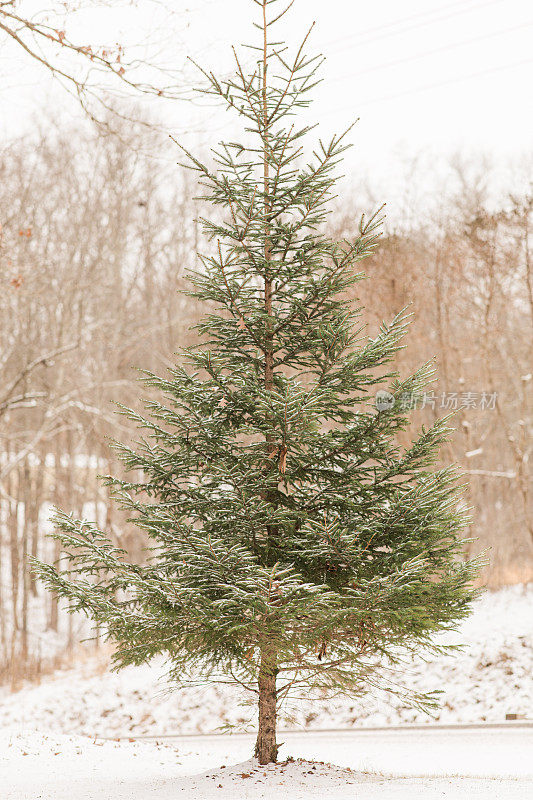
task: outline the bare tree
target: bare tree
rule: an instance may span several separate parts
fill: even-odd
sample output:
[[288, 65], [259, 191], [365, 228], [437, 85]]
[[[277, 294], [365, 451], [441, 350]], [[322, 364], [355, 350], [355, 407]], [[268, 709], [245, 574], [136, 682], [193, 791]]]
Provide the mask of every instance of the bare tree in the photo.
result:
[[[531, 229], [533, 210], [530, 192], [509, 196], [491, 186], [490, 162], [485, 158], [478, 165], [458, 156], [451, 167], [449, 192], [441, 192], [440, 207], [435, 206], [433, 217], [413, 214], [411, 224], [386, 230], [381, 245], [367, 267], [372, 280], [360, 287], [362, 304], [373, 309], [372, 324], [411, 303], [414, 314], [409, 348], [398, 356], [398, 369], [409, 371], [415, 363], [436, 355], [437, 381], [428, 391], [428, 398], [419, 398], [420, 422], [455, 410], [455, 435], [441, 455], [448, 462], [459, 462], [468, 480], [468, 501], [473, 510], [471, 552], [490, 548], [491, 563], [483, 578], [493, 586], [533, 577], [533, 478], [530, 467], [533, 437], [533, 310], [531, 284]], [[348, 236], [355, 215], [346, 201], [336, 220], [338, 234]]]
[[[0, 38], [15, 45], [15, 52], [39, 65], [56, 79], [66, 92], [76, 98], [90, 118], [109, 129], [114, 127], [114, 116], [123, 116], [124, 103], [117, 102], [118, 98], [142, 95], [174, 100], [191, 100], [191, 91], [184, 78], [186, 59], [176, 44], [176, 38], [185, 30], [188, 11], [185, 5], [163, 0], [66, 0], [52, 0], [45, 9], [36, 13], [30, 0], [0, 0]], [[141, 42], [127, 43], [116, 42], [116, 35], [106, 29], [106, 39], [99, 42], [78, 39], [69, 32], [80, 13], [95, 12], [106, 7], [116, 12], [117, 6], [122, 7], [125, 20], [135, 5], [144, 11], [146, 19], [156, 18], [159, 32], [144, 30]], [[173, 30], [173, 56], [178, 62], [171, 66], [162, 59], [161, 35], [163, 30]]]
[[11, 680], [23, 663], [27, 673], [38, 668], [38, 645], [47, 625], [68, 643], [77, 637], [55, 601], [46, 611], [27, 570], [26, 556], [39, 550], [51, 558], [58, 557], [44, 537], [48, 503], [66, 503], [90, 516], [107, 515], [113, 535], [137, 558], [142, 560], [144, 542], [121, 515], [110, 518], [108, 491], [97, 485], [95, 474], [115, 471], [108, 438], [121, 426], [121, 438], [130, 435], [130, 424], [118, 419], [111, 401], [139, 407], [137, 373], [132, 367], [153, 368], [172, 363], [174, 352], [194, 336], [187, 330], [195, 318], [195, 301], [177, 294], [185, 286], [184, 269], [195, 264], [190, 258], [195, 238], [189, 178], [174, 167], [173, 181], [151, 160], [143, 158], [127, 130], [114, 137], [101, 137], [84, 129], [50, 134], [37, 143], [24, 140], [10, 144], [0, 156], [0, 219], [3, 223], [0, 256], [0, 546], [1, 583], [0, 604], [2, 650], [0, 660]]

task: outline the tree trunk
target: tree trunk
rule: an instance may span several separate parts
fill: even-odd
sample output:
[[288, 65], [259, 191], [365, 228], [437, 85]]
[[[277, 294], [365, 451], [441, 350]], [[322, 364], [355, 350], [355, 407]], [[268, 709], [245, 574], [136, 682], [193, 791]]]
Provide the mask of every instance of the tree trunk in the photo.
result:
[[[53, 497], [55, 506], [60, 507], [64, 505], [66, 499], [65, 495], [63, 470], [62, 463], [62, 444], [61, 433], [56, 438], [54, 460], [54, 492]], [[59, 599], [57, 594], [53, 591], [50, 596], [49, 628], [57, 633], [59, 627]], [[56, 569], [59, 569], [59, 565], [61, 553], [61, 547], [59, 541], [54, 540], [53, 547], [53, 564]]]
[[[43, 498], [42, 499], [43, 492], [46, 452], [40, 454], [38, 463], [35, 469], [36, 473], [33, 485], [34, 489], [34, 494], [32, 506], [31, 527], [31, 554], [33, 558], [37, 558], [39, 549], [39, 537], [40, 533], [39, 526], [39, 516]], [[38, 594], [37, 581], [33, 571], [30, 571], [30, 587], [32, 596], [36, 597]]]
[[277, 672], [275, 658], [271, 652], [262, 650], [261, 665], [258, 679], [259, 695], [259, 719], [258, 734], [255, 749], [255, 756], [261, 764], [275, 763], [277, 759], [276, 727], [277, 705], [276, 680]]
[[17, 480], [17, 486], [14, 485], [14, 469], [8, 476], [7, 492], [9, 496], [9, 519], [8, 517], [11, 572], [11, 587], [12, 603], [13, 625], [13, 637], [19, 628], [18, 609], [20, 565], [18, 531], [20, 496], [20, 480]]
[[[264, 258], [265, 262], [264, 283], [264, 309], [267, 316], [265, 338], [264, 384], [268, 393], [274, 389], [274, 363], [273, 308], [273, 284], [271, 270], [271, 224], [269, 219], [271, 211], [269, 158], [269, 129], [267, 95], [267, 71], [268, 67], [267, 48], [267, 23], [266, 14], [267, 0], [263, 0], [263, 84], [262, 89], [263, 133], [263, 176]], [[255, 755], [260, 764], [276, 763], [277, 759], [276, 728], [277, 698], [276, 688], [277, 658], [275, 649], [267, 643], [261, 646], [261, 661], [258, 678], [259, 698], [259, 717], [258, 734], [255, 749]], [[277, 453], [276, 438], [273, 433], [267, 433], [266, 440], [269, 460]], [[267, 552], [276, 533], [272, 526], [266, 525]], [[265, 496], [266, 501], [276, 504], [271, 487], [267, 485]], [[270, 469], [277, 470], [277, 466], [271, 465]]]
[[30, 537], [31, 525], [32, 506], [31, 477], [28, 457], [26, 457], [23, 467], [19, 472], [19, 481], [23, 483], [23, 488], [22, 492], [23, 496], [24, 512], [22, 535], [22, 597], [21, 620], [21, 658], [24, 665], [28, 661], [28, 608], [29, 582], [28, 546]]

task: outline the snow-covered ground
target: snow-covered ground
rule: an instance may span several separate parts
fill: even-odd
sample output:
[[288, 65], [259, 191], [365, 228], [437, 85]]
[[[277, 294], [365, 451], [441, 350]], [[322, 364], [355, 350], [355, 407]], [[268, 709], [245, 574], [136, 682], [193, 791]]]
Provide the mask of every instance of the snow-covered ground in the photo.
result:
[[[109, 672], [101, 659], [92, 658], [75, 668], [58, 672], [37, 686], [28, 686], [11, 695], [6, 688], [0, 695], [0, 729], [19, 725], [52, 733], [96, 735], [110, 737], [214, 732], [229, 725], [241, 730], [251, 729], [255, 721], [255, 708], [243, 706], [241, 690], [219, 685], [202, 686], [167, 692], [162, 665], [131, 667], [117, 673]], [[459, 633], [447, 636], [449, 641], [464, 643], [464, 650], [458, 654], [436, 658], [428, 663], [418, 659], [401, 678], [406, 686], [418, 690], [442, 690], [442, 707], [436, 718], [441, 723], [502, 722], [507, 714], [517, 714], [533, 720], [533, 584], [485, 594], [476, 604], [472, 615], [463, 624]], [[329, 728], [434, 722], [426, 714], [407, 708], [399, 700], [370, 697], [300, 700], [282, 714], [282, 727]]]
[[[304, 699], [295, 703], [291, 720], [286, 714], [281, 726], [294, 728], [280, 734], [280, 757], [290, 761], [266, 768], [249, 759], [253, 749], [253, 733], [198, 736], [231, 724], [243, 729], [254, 722], [254, 709], [243, 707], [239, 690], [215, 685], [166, 692], [162, 664], [131, 668], [111, 674], [104, 659], [92, 657], [74, 668], [57, 672], [37, 686], [28, 685], [12, 695], [6, 688], [0, 694], [0, 800], [166, 800], [187, 799], [314, 800], [317, 796], [331, 800], [438, 800], [486, 799], [529, 800], [533, 797], [533, 728], [509, 722], [505, 728], [445, 730], [425, 726], [421, 729], [371, 730], [371, 726], [433, 721], [393, 700], [388, 706], [382, 698]], [[533, 588], [532, 584], [483, 595], [458, 633], [446, 638], [465, 647], [458, 655], [414, 662], [402, 678], [406, 686], [419, 690], [443, 689], [440, 723], [503, 722], [509, 712], [533, 719]], [[143, 735], [182, 734], [178, 739], [135, 740]], [[345, 732], [323, 730], [341, 727]]]
[[0, 767], [2, 800], [168, 800], [245, 800], [280, 800], [314, 800], [318, 797], [333, 800], [443, 800], [490, 800], [530, 800], [533, 795], [533, 768], [528, 757], [533, 746], [533, 728], [525, 731], [513, 730], [467, 733], [453, 731], [380, 734], [351, 732], [343, 737], [313, 733], [292, 734], [282, 749], [282, 758], [291, 752], [296, 760], [263, 767], [248, 758], [253, 745], [252, 736], [192, 737], [171, 745], [153, 742], [106, 742], [86, 738], [32, 733], [0, 734]]

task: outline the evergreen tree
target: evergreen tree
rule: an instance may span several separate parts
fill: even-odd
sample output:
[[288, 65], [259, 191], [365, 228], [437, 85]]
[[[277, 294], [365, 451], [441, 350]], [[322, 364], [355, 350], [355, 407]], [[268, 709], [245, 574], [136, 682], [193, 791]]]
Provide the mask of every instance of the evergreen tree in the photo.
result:
[[[285, 13], [277, 0], [253, 0], [260, 12], [261, 40], [249, 75], [236, 53], [236, 76], [223, 82], [207, 71], [208, 89], [244, 120], [243, 141], [223, 143], [214, 152], [213, 169], [187, 152], [188, 165], [197, 171], [208, 200], [224, 212], [202, 221], [211, 249], [202, 256], [202, 268], [193, 275], [195, 296], [215, 308], [197, 326], [203, 344], [183, 352], [179, 363], [165, 379], [149, 373], [143, 379], [167, 399], [147, 403], [147, 419], [125, 410], [147, 434], [134, 449], [116, 444], [126, 468], [140, 480], [106, 479], [118, 500], [154, 543], [146, 565], [131, 564], [96, 525], [59, 511], [55, 522], [64, 557], [61, 571], [39, 562], [35, 569], [51, 590], [68, 599], [72, 611], [82, 610], [92, 617], [118, 645], [115, 658], [118, 667], [165, 654], [177, 684], [199, 674], [215, 679], [222, 675], [258, 693], [259, 729], [255, 752], [261, 764], [277, 760], [276, 706], [296, 685], [358, 694], [374, 686], [401, 693], [388, 679], [386, 664], [399, 665], [403, 654], [441, 651], [431, 640], [436, 631], [451, 628], [469, 612], [475, 564], [462, 561], [457, 477], [453, 468], [432, 470], [434, 458], [447, 433], [446, 420], [438, 420], [405, 448], [397, 442], [410, 417], [401, 399], [424, 390], [433, 373], [429, 364], [402, 381], [391, 366], [408, 322], [403, 312], [381, 328], [375, 338], [365, 337], [360, 314], [346, 299], [346, 292], [363, 277], [353, 267], [377, 246], [380, 218], [362, 219], [355, 241], [332, 242], [323, 232], [339, 159], [346, 147], [345, 134], [319, 144], [308, 163], [304, 163], [303, 137], [311, 128], [297, 125], [296, 113], [307, 107], [321, 59], [303, 53], [308, 34], [292, 59], [282, 44], [271, 40], [272, 27]], [[427, 708], [435, 701], [431, 696], [410, 696], [411, 702]], [[386, 402], [374, 403], [376, 387], [387, 385]]]

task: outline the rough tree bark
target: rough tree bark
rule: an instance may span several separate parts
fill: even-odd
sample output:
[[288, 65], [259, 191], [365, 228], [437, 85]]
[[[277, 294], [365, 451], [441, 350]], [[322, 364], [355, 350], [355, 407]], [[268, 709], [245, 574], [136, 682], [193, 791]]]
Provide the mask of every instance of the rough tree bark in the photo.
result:
[[265, 645], [262, 650], [260, 671], [258, 680], [259, 692], [259, 727], [255, 750], [255, 755], [261, 765], [277, 761], [276, 725], [277, 705], [276, 680], [277, 672], [275, 654], [269, 646]]

